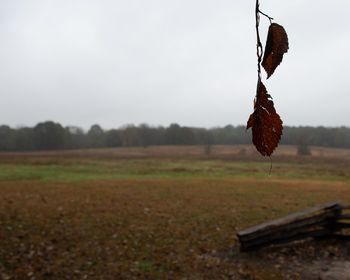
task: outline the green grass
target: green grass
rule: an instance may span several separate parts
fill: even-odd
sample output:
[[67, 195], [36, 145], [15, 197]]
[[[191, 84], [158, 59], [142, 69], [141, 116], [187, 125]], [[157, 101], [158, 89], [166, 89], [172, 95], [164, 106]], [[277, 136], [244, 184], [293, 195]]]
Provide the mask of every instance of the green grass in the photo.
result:
[[203, 177], [212, 178], [258, 178], [311, 179], [331, 181], [337, 181], [350, 182], [350, 168], [346, 166], [335, 166], [330, 164], [320, 163], [294, 163], [278, 162], [274, 163], [271, 174], [269, 173], [270, 167], [270, 162], [235, 162], [216, 160], [190, 160], [156, 159], [123, 159], [125, 160], [105, 161], [100, 160], [72, 161], [57, 161], [55, 164], [42, 162], [38, 164], [24, 163], [0, 163], [0, 181], [72, 181], [121, 178], [119, 179], [144, 178], [199, 178]]

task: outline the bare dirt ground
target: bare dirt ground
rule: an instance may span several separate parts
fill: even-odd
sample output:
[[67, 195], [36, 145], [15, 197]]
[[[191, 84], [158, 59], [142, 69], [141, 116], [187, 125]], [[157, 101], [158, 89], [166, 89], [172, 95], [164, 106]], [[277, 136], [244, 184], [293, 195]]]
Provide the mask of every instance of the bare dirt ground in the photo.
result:
[[249, 253], [249, 265], [245, 262], [241, 263], [243, 279], [259, 279], [259, 276], [248, 274], [252, 271], [251, 267], [258, 266], [266, 266], [273, 267], [282, 272], [281, 279], [323, 280], [350, 280], [350, 240], [338, 240], [333, 238], [325, 240], [306, 240], [278, 246], [265, 248], [253, 253]]
[[326, 262], [317, 262], [310, 267], [311, 268], [306, 268], [306, 271], [309, 271], [309, 279], [310, 279], [315, 276], [315, 279], [326, 280], [350, 280], [350, 262], [348, 261], [335, 261], [330, 263]]

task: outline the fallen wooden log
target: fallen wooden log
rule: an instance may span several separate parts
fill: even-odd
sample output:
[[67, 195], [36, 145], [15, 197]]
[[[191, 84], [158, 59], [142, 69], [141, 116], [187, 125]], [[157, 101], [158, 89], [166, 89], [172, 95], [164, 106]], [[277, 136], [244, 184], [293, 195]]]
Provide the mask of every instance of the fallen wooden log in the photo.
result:
[[265, 236], [270, 236], [275, 234], [279, 234], [283, 232], [288, 232], [292, 230], [306, 228], [312, 226], [321, 226], [326, 225], [329, 223], [327, 219], [334, 218], [338, 216], [337, 212], [330, 211], [323, 213], [311, 217], [303, 218], [298, 217], [294, 220], [290, 219], [295, 217], [293, 216], [287, 216], [286, 218], [275, 220], [271, 222], [265, 223], [256, 227], [253, 227], [238, 233], [240, 240], [249, 240], [253, 239], [262, 238]]
[[350, 223], [344, 223], [338, 222], [340, 223], [336, 223], [336, 226], [340, 228], [341, 229], [350, 228]]
[[318, 206], [281, 218], [256, 226], [238, 232], [237, 235], [241, 245], [241, 251], [246, 251], [274, 244], [278, 244], [311, 237], [320, 237], [332, 235], [336, 232], [344, 228], [350, 228], [350, 223], [340, 223], [339, 219], [349, 219], [350, 215], [346, 214], [342, 215], [342, 209], [349, 209], [350, 207], [341, 205], [339, 201], [334, 201]]
[[344, 214], [340, 216], [340, 219], [350, 219], [350, 214]]

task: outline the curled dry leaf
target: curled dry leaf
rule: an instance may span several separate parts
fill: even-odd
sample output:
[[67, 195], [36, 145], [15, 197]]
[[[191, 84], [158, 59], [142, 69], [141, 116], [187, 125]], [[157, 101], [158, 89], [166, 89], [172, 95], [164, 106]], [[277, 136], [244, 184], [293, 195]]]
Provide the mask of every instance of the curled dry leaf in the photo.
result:
[[262, 64], [267, 73], [267, 78], [269, 78], [274, 72], [278, 65], [282, 62], [283, 56], [288, 50], [289, 46], [287, 33], [281, 25], [274, 23], [272, 23], [269, 28], [265, 50], [263, 59]]
[[268, 94], [266, 89], [262, 82], [258, 82], [257, 97], [255, 105], [254, 112], [251, 114], [247, 123], [247, 129], [252, 128], [253, 142], [259, 152], [264, 156], [270, 156], [278, 145], [282, 134], [282, 128], [283, 130], [282, 121], [279, 116], [276, 112], [271, 96]]

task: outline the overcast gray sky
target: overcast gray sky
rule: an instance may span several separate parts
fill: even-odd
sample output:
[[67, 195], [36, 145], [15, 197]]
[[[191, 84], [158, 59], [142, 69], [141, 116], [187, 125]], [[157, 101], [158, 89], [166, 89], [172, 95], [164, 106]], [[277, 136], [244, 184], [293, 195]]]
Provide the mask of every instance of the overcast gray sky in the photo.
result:
[[[252, 111], [257, 77], [255, 23], [254, 12], [255, 0], [127, 0], [0, 0], [0, 90], [1, 94], [0, 111], [0, 122], [14, 127], [24, 125], [32, 126], [41, 121], [52, 120], [65, 125], [76, 125], [87, 128], [96, 122], [105, 128], [118, 127], [127, 123], [158, 125], [167, 125], [176, 122], [182, 125], [206, 127], [245, 124]], [[350, 92], [349, 69], [350, 63], [349, 0], [330, 1], [326, 0], [260, 0], [261, 10], [275, 18], [275, 22], [284, 26], [288, 34], [290, 49], [272, 77], [265, 84], [275, 103], [275, 107], [286, 125], [301, 125], [350, 126]], [[261, 18], [261, 31], [264, 44], [269, 21]]]

